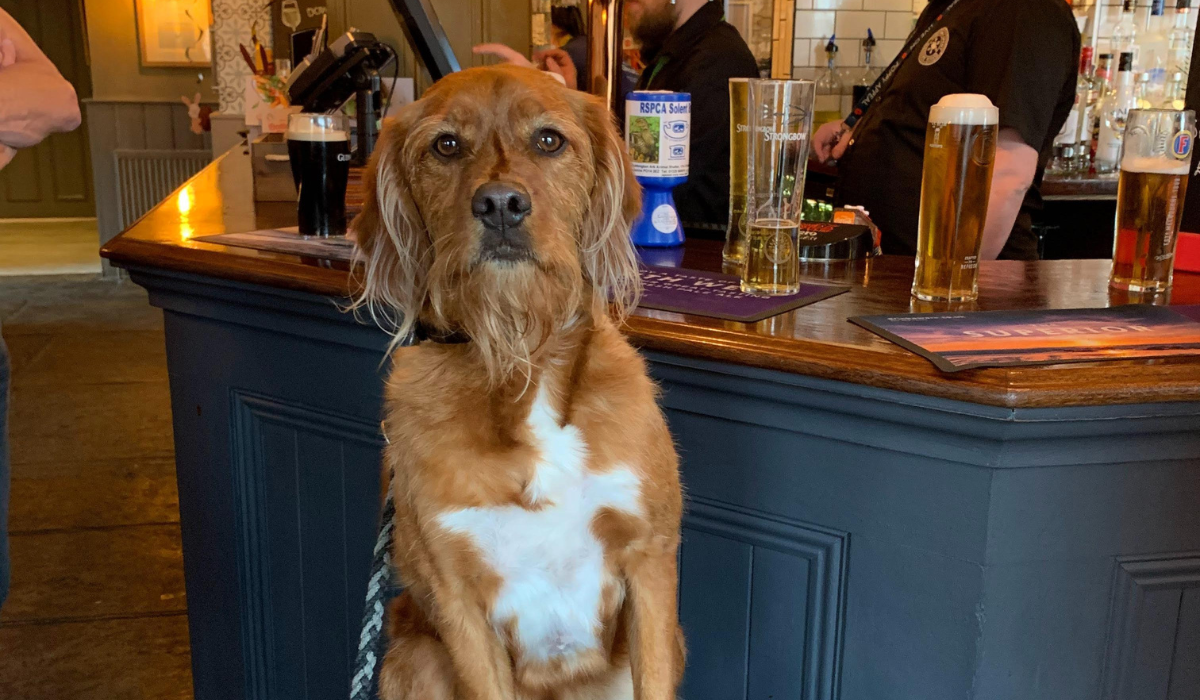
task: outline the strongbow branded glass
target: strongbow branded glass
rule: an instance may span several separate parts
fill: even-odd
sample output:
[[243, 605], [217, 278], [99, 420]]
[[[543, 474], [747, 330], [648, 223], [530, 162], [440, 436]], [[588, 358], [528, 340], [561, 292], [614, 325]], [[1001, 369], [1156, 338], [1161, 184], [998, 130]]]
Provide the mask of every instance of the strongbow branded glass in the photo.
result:
[[746, 235], [744, 215], [746, 210], [749, 146], [749, 86], [751, 78], [730, 78], [729, 83], [730, 125], [730, 188], [729, 213], [723, 258], [726, 263], [740, 265], [744, 263]]
[[746, 215], [747, 229], [746, 261], [743, 270], [741, 288], [748, 293], [766, 295], [794, 294], [799, 288], [797, 233], [801, 217], [816, 84], [811, 81], [776, 80], [756, 80], [749, 85], [750, 118], [748, 198]]
[[1188, 181], [1192, 147], [1196, 132], [1194, 112], [1169, 110], [1132, 110], [1129, 114], [1123, 143], [1119, 177], [1113, 260], [1110, 283], [1114, 288], [1136, 292], [1164, 292], [1171, 287], [1176, 243]]
[[985, 95], [955, 94], [943, 97], [930, 111], [925, 145], [917, 249], [912, 295], [923, 301], [970, 301], [977, 298], [978, 262], [986, 216], [996, 148], [998, 110]]
[[347, 120], [344, 115], [300, 113], [290, 115], [286, 134], [291, 168], [298, 191], [298, 220], [300, 233], [304, 235], [326, 236], [344, 235], [346, 229], [345, 198], [351, 156]]

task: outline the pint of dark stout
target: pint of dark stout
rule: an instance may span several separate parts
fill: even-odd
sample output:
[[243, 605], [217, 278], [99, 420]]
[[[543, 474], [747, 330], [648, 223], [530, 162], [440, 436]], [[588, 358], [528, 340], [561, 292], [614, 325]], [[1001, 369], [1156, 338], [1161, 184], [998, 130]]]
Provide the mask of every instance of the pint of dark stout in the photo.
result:
[[1196, 136], [1195, 115], [1191, 110], [1131, 110], [1127, 118], [1120, 163], [1114, 248], [1110, 284], [1113, 288], [1140, 293], [1157, 294], [1168, 291], [1172, 282], [1176, 243], [1186, 194], [1193, 142]]
[[338, 236], [346, 234], [345, 199], [351, 155], [347, 120], [344, 115], [299, 113], [290, 115], [286, 134], [291, 168], [298, 192], [298, 221], [300, 234], [308, 236]]
[[918, 239], [912, 295], [922, 301], [953, 302], [972, 301], [977, 298], [978, 260], [982, 243], [995, 157], [998, 126], [998, 110], [985, 95], [953, 94], [944, 97], [931, 108], [927, 126], [918, 228]]

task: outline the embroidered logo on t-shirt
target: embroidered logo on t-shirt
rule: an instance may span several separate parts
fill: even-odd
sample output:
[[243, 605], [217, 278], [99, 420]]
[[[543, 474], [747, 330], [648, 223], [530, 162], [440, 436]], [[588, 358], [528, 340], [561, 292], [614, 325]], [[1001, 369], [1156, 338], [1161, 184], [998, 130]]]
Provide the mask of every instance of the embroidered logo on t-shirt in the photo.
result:
[[945, 52], [948, 46], [950, 35], [948, 28], [944, 27], [936, 32], [930, 37], [921, 50], [918, 57], [919, 63], [925, 66], [929, 66], [938, 62]]

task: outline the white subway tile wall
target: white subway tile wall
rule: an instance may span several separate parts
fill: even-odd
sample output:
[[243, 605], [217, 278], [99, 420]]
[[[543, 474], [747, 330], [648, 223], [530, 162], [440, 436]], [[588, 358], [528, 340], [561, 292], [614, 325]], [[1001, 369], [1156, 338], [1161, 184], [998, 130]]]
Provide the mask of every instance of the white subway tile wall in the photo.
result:
[[915, 21], [915, 16], [908, 12], [889, 12], [886, 16], [886, 23], [882, 38], [894, 39], [898, 39], [902, 40], [906, 38], [914, 25]]
[[813, 9], [830, 10], [858, 10], [863, 9], [863, 4], [864, 0], [812, 0]]
[[796, 12], [796, 16], [793, 34], [794, 38], [822, 38], [827, 40], [834, 33], [837, 15], [836, 11], [820, 11], [807, 10]]
[[900, 12], [911, 11], [911, 0], [863, 0], [863, 10], [874, 10]]
[[[796, 0], [797, 13], [794, 30], [793, 75], [798, 78], [811, 77], [820, 71], [802, 69], [823, 67], [826, 62], [824, 47], [835, 31], [839, 47], [838, 65], [844, 68], [864, 65], [861, 43], [869, 27], [878, 42], [873, 63], [883, 68], [899, 52], [917, 17], [927, 4], [927, 0]], [[1122, 0], [1097, 0], [1103, 5], [1097, 35], [1097, 53], [1109, 52], [1112, 29], [1119, 18]], [[1137, 0], [1135, 21], [1139, 29], [1143, 26], [1151, 0]], [[1194, 0], [1188, 23], [1195, 29], [1200, 11], [1200, 2]], [[1090, 40], [1091, 28], [1081, 21], [1085, 43]], [[1165, 0], [1167, 15], [1174, 14], [1174, 0]], [[1076, 5], [1091, 5], [1076, 1]]]
[[[840, 67], [863, 66], [861, 44], [869, 28], [878, 42], [873, 62], [877, 66], [886, 65], [899, 51], [912, 26], [916, 16], [910, 6], [916, 4], [923, 10], [926, 0], [802, 0], [810, 3], [814, 9], [797, 10], [794, 28], [793, 77], [807, 77], [801, 68], [822, 67], [827, 63], [824, 48], [834, 32], [839, 48], [838, 63]], [[870, 8], [897, 7], [896, 11], [877, 9], [857, 9], [861, 7]]]
[[882, 12], [854, 11], [842, 11], [836, 13], [836, 34], [838, 39], [847, 43], [853, 43], [849, 40], [861, 40], [867, 37], [869, 28], [877, 37], [883, 35], [886, 23], [886, 13]]

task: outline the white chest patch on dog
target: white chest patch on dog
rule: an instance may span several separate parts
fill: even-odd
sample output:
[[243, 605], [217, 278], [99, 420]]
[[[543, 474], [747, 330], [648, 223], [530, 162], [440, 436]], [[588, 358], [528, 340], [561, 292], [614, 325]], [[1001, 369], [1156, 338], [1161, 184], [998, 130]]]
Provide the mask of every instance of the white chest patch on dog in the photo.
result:
[[638, 514], [639, 481], [631, 470], [621, 465], [601, 474], [587, 470], [587, 448], [578, 429], [573, 425], [559, 426], [557, 415], [540, 390], [527, 421], [541, 456], [526, 494], [536, 510], [515, 506], [470, 508], [442, 513], [437, 520], [447, 530], [469, 536], [486, 562], [504, 581], [491, 610], [491, 623], [498, 629], [511, 622], [525, 654], [540, 661], [570, 655], [598, 646], [598, 615], [602, 592], [611, 577], [605, 568], [603, 547], [589, 527], [598, 511], [605, 507]]

